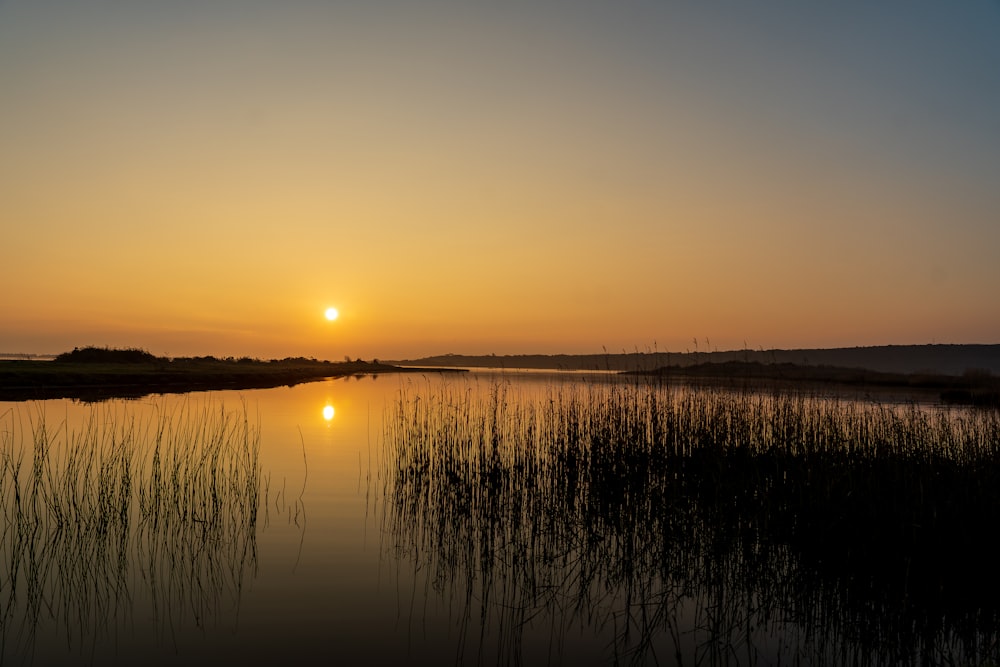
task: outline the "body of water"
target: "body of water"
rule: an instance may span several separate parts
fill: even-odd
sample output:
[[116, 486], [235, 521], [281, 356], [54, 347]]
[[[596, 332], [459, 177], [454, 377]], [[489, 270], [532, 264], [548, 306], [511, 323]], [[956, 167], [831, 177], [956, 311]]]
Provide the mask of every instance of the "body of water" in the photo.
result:
[[[651, 390], [598, 375], [472, 373], [467, 375], [395, 375], [339, 379], [265, 390], [208, 392], [91, 404], [63, 400], [0, 404], [4, 573], [0, 574], [2, 664], [245, 664], [326, 662], [344, 664], [864, 664], [997, 659], [997, 580], [985, 563], [996, 521], [997, 494], [955, 498], [956, 509], [978, 513], [949, 532], [930, 519], [924, 528], [914, 518], [949, 512], [924, 488], [898, 501], [920, 506], [899, 512], [858, 479], [854, 460], [819, 469], [801, 461], [825, 461], [832, 443], [849, 432], [877, 447], [908, 442], [903, 471], [922, 485], [926, 465], [966, 489], [998, 482], [996, 467], [969, 464], [952, 453], [996, 432], [996, 414], [823, 399], [779, 399], [713, 390]], [[802, 430], [785, 436], [815, 448], [802, 454], [776, 454], [776, 425]], [[920, 437], [947, 439], [949, 460], [911, 455]], [[836, 502], [863, 494], [876, 518], [852, 528], [867, 506]], [[706, 458], [698, 447], [709, 440], [723, 458]], [[891, 485], [899, 467], [870, 472]]]

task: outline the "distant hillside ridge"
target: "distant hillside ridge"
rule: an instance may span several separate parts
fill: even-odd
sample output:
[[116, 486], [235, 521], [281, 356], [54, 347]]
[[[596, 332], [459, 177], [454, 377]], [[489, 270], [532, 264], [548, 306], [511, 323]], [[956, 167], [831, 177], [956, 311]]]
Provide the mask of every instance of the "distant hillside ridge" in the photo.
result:
[[793, 364], [807, 366], [829, 366], [865, 369], [889, 373], [919, 373], [948, 375], [985, 374], [1000, 375], [1000, 344], [929, 344], [925, 345], [896, 345], [844, 348], [778, 350], [740, 350], [705, 352], [632, 352], [573, 355], [562, 354], [550, 355], [470, 355], [448, 354], [408, 360], [395, 360], [386, 363], [403, 365], [570, 370], [624, 371], [649, 371], [666, 366], [690, 366], [703, 363], [750, 362], [765, 364]]

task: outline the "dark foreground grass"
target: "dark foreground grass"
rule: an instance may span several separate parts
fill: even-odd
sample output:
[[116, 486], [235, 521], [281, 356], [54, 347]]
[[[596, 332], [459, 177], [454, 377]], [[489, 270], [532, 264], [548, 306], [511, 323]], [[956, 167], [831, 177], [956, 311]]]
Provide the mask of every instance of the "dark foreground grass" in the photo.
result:
[[227, 411], [221, 406], [186, 402], [180, 407], [142, 422], [123, 403], [94, 406], [84, 424], [72, 430], [64, 423], [53, 431], [43, 413], [10, 410], [0, 416], [0, 564], [0, 659], [30, 660], [37, 641], [64, 641], [77, 655], [87, 655], [92, 647], [122, 627], [152, 622], [159, 635], [192, 623], [200, 628], [222, 609], [238, 605], [241, 590], [256, 568], [256, 534], [261, 484], [258, 430], [245, 413]]
[[500, 383], [487, 400], [457, 389], [402, 397], [386, 425], [385, 527], [397, 556], [411, 560], [430, 586], [451, 601], [461, 628], [458, 657], [515, 664], [523, 659], [525, 639], [548, 627], [551, 658], [574, 627], [605, 634], [608, 661], [731, 664], [979, 664], [1000, 660], [1000, 581], [993, 544], [1000, 517], [1000, 413], [994, 410], [947, 410], [909, 405], [883, 405], [764, 393], [677, 389], [651, 384], [623, 384], [551, 389], [544, 398], [521, 398]]

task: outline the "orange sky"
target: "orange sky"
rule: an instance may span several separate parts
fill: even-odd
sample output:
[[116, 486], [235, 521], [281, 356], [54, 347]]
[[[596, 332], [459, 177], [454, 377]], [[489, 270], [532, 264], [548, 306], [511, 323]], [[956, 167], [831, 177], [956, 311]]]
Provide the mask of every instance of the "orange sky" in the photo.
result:
[[[0, 10], [0, 352], [56, 353], [80, 345], [140, 346], [158, 354], [394, 358], [444, 353], [581, 352], [693, 348], [692, 337], [719, 349], [927, 343], [1000, 343], [1000, 186], [1000, 4], [834, 2], [821, 11], [795, 2], [723, 3], [679, 9], [659, 3], [409, 3], [372, 0], [353, 10], [319, 2], [129, 2], [7, 1]], [[341, 309], [336, 323], [322, 317], [328, 305]]]

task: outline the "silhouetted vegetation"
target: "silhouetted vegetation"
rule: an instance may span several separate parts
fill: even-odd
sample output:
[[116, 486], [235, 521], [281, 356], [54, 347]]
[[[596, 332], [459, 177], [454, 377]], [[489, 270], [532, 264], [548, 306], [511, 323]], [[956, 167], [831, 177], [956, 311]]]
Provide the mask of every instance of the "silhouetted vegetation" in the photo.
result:
[[25, 400], [45, 398], [77, 398], [85, 400], [101, 400], [112, 397], [133, 397], [156, 393], [179, 392], [220, 389], [250, 389], [290, 385], [327, 378], [393, 372], [418, 372], [429, 369], [404, 369], [386, 364], [366, 362], [360, 359], [339, 363], [299, 357], [265, 361], [248, 357], [218, 359], [211, 356], [176, 358], [157, 357], [143, 350], [131, 349], [120, 350], [89, 347], [58, 355], [56, 362], [43, 362], [16, 360], [0, 361], [0, 400]]
[[606, 351], [600, 354], [512, 355], [468, 355], [450, 354], [389, 363], [428, 366], [440, 366], [608, 371], [648, 371], [667, 366], [682, 367], [707, 363], [721, 363], [737, 361], [765, 364], [792, 364], [800, 366], [824, 366], [865, 369], [896, 374], [962, 375], [968, 368], [981, 368], [1000, 375], [1000, 345], [958, 345], [933, 344], [929, 345], [900, 345], [823, 349], [742, 349], [738, 350], [665, 352], [656, 350]]
[[0, 415], [0, 563], [0, 661], [30, 657], [35, 641], [51, 641], [59, 635], [38, 634], [40, 626], [57, 625], [67, 645], [86, 651], [118, 621], [130, 624], [136, 598], [149, 599], [158, 633], [172, 634], [179, 625], [208, 626], [220, 607], [236, 601], [256, 570], [258, 514], [262, 501], [259, 431], [246, 415], [211, 406], [187, 405], [146, 422], [139, 421], [121, 405], [95, 407], [79, 430], [64, 424], [52, 431], [42, 414], [27, 417], [10, 410]]
[[974, 405], [985, 407], [1000, 405], [1000, 377], [993, 376], [988, 369], [968, 370], [961, 375], [947, 375], [928, 373], [886, 373], [867, 369], [826, 366], [806, 366], [788, 363], [769, 363], [730, 361], [719, 363], [705, 363], [681, 367], [667, 366], [648, 371], [638, 371], [630, 374], [653, 376], [660, 379], [712, 380], [729, 386], [740, 385], [763, 387], [775, 386], [780, 383], [786, 386], [831, 386], [836, 385], [858, 389], [898, 389], [934, 393], [944, 402]]
[[53, 361], [59, 363], [80, 363], [89, 364], [104, 363], [125, 364], [148, 363], [168, 360], [156, 357], [147, 351], [137, 348], [114, 349], [105, 347], [96, 347], [90, 346], [81, 348], [74, 348], [71, 352], [67, 352], [57, 355]]
[[525, 634], [538, 617], [553, 628], [614, 628], [608, 662], [875, 664], [981, 664], [1000, 659], [1000, 578], [992, 544], [1000, 509], [1000, 412], [854, 402], [793, 395], [611, 382], [579, 391], [554, 387], [540, 400], [510, 396], [506, 385], [496, 385], [489, 400], [454, 391], [402, 396], [386, 426], [385, 524], [395, 556], [411, 560], [430, 588], [449, 600], [460, 633], [459, 659], [521, 663]]

